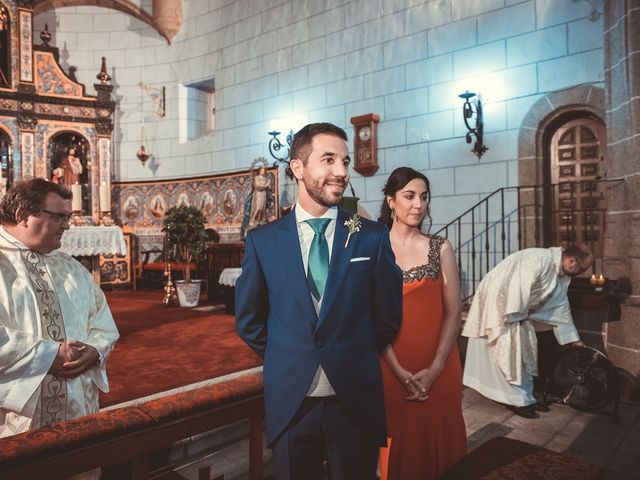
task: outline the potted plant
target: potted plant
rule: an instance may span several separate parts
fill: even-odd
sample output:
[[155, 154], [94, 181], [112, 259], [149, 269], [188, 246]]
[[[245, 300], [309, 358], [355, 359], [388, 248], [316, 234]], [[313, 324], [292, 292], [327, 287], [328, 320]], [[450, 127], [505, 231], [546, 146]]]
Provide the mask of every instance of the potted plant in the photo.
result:
[[204, 216], [198, 208], [191, 206], [175, 206], [168, 210], [165, 217], [163, 229], [166, 233], [167, 243], [170, 253], [169, 257], [183, 263], [183, 281], [175, 281], [180, 305], [184, 307], [197, 307], [200, 291], [200, 280], [191, 280], [191, 263], [201, 261], [205, 248], [206, 237]]

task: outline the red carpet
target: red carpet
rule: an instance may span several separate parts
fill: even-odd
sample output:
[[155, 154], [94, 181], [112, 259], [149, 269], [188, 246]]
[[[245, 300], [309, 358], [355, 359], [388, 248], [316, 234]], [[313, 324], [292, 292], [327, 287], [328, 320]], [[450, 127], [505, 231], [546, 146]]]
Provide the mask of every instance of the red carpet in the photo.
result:
[[161, 304], [162, 292], [130, 291], [105, 292], [121, 336], [107, 362], [107, 370], [111, 392], [100, 395], [100, 406], [103, 407], [120, 403], [189, 384], [206, 380], [261, 365], [261, 361], [235, 334], [233, 316], [176, 307], [166, 307]]

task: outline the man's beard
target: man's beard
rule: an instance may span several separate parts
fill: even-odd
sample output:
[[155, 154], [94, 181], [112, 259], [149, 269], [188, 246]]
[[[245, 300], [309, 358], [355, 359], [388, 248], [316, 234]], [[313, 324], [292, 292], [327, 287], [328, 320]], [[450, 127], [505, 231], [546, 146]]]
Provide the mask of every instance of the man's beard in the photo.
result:
[[328, 207], [339, 205], [342, 199], [346, 183], [341, 179], [334, 179], [330, 181], [333, 183], [341, 183], [343, 188], [342, 192], [336, 197], [326, 192], [318, 181], [312, 180], [308, 182], [303, 178], [302, 181], [304, 182], [308, 195], [317, 203], [323, 206]]

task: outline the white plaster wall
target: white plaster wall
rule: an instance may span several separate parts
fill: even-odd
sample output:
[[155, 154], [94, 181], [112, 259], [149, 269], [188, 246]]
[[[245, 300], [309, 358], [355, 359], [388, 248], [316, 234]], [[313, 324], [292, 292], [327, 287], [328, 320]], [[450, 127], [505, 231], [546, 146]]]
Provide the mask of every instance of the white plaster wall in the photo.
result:
[[[94, 7], [63, 8], [36, 16], [34, 39], [47, 21], [54, 36], [52, 43], [60, 48], [63, 66], [78, 66], [77, 78], [92, 92], [101, 57], [106, 55], [118, 106], [114, 136], [114, 179], [142, 180], [192, 176], [247, 168], [254, 157], [267, 156], [268, 130], [296, 130], [309, 122], [330, 121], [353, 133], [349, 117], [372, 112], [379, 114], [379, 171], [366, 179], [354, 172], [354, 186], [368, 212], [377, 214], [384, 180], [395, 167], [406, 164], [425, 172], [432, 179], [434, 224], [447, 222], [494, 189], [517, 184], [517, 138], [522, 118], [543, 93], [583, 83], [603, 84], [602, 0], [432, 0], [185, 0], [185, 22], [171, 46], [148, 26], [119, 12]], [[217, 117], [215, 133], [184, 143], [179, 137], [179, 86], [215, 77]], [[467, 89], [481, 92], [485, 103], [487, 153], [479, 161], [465, 142], [459, 94]], [[167, 89], [167, 116], [159, 119], [137, 85], [141, 82]], [[135, 156], [140, 141], [140, 118], [144, 118], [148, 146], [155, 157], [143, 167]], [[143, 0], [142, 5], [150, 10], [150, 0]]]

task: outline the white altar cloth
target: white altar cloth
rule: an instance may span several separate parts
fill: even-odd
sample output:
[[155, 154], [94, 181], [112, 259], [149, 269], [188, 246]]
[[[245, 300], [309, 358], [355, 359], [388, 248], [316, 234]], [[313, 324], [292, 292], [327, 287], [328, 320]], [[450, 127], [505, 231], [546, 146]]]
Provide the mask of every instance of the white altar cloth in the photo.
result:
[[72, 226], [69, 230], [65, 231], [62, 237], [60, 250], [68, 255], [75, 256], [120, 255], [126, 255], [127, 251], [124, 235], [121, 228], [116, 226]]
[[240, 275], [243, 269], [239, 268], [225, 268], [221, 273], [219, 279], [219, 284], [226, 286], [235, 287], [236, 280]]

